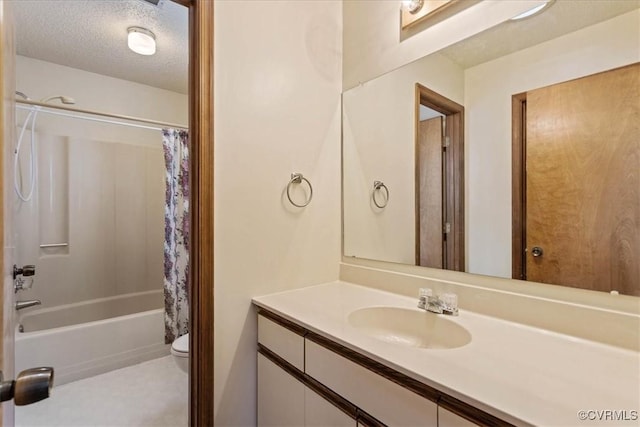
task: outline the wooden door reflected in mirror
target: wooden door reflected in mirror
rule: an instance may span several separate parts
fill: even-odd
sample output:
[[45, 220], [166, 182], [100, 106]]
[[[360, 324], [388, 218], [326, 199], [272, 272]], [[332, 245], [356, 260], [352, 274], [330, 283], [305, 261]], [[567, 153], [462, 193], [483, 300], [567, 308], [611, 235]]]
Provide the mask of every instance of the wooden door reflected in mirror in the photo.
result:
[[514, 178], [519, 175], [520, 186], [514, 189], [514, 218], [520, 218], [514, 225], [514, 268], [514, 277], [532, 281], [640, 296], [640, 140], [640, 63], [529, 91], [518, 96], [514, 106], [514, 127], [523, 131], [514, 133], [514, 153], [521, 156], [521, 162], [514, 163]]

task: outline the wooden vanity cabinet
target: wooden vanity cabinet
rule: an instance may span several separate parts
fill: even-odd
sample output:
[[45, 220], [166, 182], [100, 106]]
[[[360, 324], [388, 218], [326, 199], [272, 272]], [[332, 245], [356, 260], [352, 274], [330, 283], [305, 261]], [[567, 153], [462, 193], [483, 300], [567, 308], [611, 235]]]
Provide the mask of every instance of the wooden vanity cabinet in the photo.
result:
[[264, 309], [259, 309], [258, 324], [258, 426], [350, 426], [374, 427], [393, 426], [420, 426], [465, 427], [483, 425], [506, 426], [510, 424], [442, 393], [363, 355], [305, 329]]

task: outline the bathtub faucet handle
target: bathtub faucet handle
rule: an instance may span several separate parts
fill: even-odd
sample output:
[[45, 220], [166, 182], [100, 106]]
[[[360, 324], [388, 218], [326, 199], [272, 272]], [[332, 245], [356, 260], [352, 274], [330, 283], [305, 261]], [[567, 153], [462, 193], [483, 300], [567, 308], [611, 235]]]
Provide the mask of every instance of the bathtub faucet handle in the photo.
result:
[[21, 310], [30, 307], [41, 304], [41, 300], [26, 300], [24, 301], [16, 301], [15, 305], [15, 309], [17, 310]]

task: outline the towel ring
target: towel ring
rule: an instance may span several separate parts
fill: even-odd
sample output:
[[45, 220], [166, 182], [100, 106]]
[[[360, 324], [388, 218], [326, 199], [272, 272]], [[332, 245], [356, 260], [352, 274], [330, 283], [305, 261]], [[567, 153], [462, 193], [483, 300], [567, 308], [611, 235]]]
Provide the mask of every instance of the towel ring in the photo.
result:
[[[313, 189], [311, 184], [308, 179], [304, 177], [301, 173], [291, 173], [291, 179], [287, 185], [286, 190], [287, 197], [290, 203], [295, 206], [301, 208], [306, 207], [311, 202], [313, 195]], [[303, 182], [301, 181], [305, 181], [309, 187], [310, 191], [309, 197], [304, 204], [298, 204], [293, 201], [290, 194], [290, 191], [292, 184], [299, 184]]]
[[[373, 202], [378, 208], [382, 209], [386, 207], [389, 201], [389, 191], [386, 185], [381, 181], [374, 181], [373, 188], [372, 196]], [[376, 191], [383, 189], [385, 193], [385, 200], [384, 204], [379, 204], [377, 200], [376, 199]]]

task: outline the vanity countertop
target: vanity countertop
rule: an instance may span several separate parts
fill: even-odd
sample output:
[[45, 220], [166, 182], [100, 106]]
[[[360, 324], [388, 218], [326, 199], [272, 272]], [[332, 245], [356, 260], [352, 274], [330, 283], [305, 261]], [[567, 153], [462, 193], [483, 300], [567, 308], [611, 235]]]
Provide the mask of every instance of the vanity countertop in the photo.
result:
[[[516, 425], [568, 426], [573, 425], [640, 425], [637, 414], [640, 409], [640, 353], [564, 335], [462, 310], [458, 317], [446, 316], [450, 320], [466, 328], [473, 335], [470, 344], [452, 349], [425, 349], [408, 347], [377, 340], [352, 327], [347, 320], [350, 313], [361, 308], [382, 306], [416, 309], [417, 299], [339, 281], [255, 298], [255, 304], [392, 368], [484, 411]], [[605, 422], [608, 411], [626, 411], [625, 416], [636, 420]], [[580, 421], [578, 411], [589, 411], [590, 420]]]

